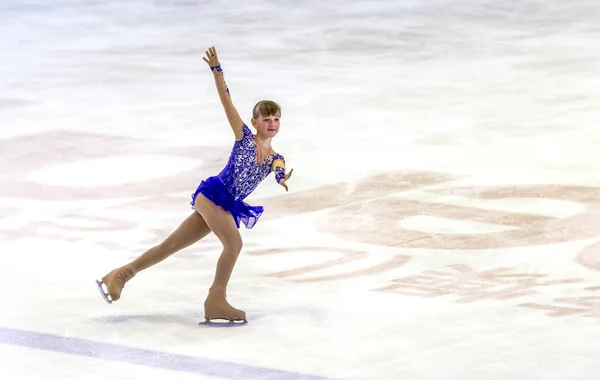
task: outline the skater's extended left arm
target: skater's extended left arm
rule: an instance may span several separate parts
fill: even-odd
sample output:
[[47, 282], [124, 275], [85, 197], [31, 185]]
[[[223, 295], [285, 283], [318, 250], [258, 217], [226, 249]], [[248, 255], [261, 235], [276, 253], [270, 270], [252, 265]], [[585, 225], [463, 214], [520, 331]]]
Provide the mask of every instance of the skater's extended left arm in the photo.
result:
[[233, 104], [228, 87], [224, 79], [223, 73], [215, 48], [211, 47], [206, 52], [206, 57], [202, 58], [209, 66], [213, 73], [218, 94], [224, 109], [226, 116], [231, 127], [234, 132], [236, 140], [241, 140], [243, 136], [243, 125], [244, 123]]

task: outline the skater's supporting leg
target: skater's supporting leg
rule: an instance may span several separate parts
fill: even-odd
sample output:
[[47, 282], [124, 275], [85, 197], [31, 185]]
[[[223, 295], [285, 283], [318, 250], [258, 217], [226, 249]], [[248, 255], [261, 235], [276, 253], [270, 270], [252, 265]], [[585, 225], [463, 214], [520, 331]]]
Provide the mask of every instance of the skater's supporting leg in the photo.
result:
[[233, 218], [230, 213], [217, 206], [206, 198], [200, 193], [196, 200], [195, 206], [197, 210], [202, 216], [211, 230], [212, 230], [223, 245], [223, 250], [218, 260], [214, 280], [205, 303], [205, 318], [208, 320], [212, 319], [245, 320], [246, 316], [244, 311], [233, 308], [226, 300], [226, 289], [238, 257], [242, 248], [242, 241], [241, 236]]
[[135, 274], [160, 262], [175, 253], [193, 244], [210, 233], [210, 229], [202, 217], [198, 212], [194, 211], [191, 215], [184, 220], [177, 229], [162, 242], [158, 245], [149, 249], [132, 262], [112, 271], [102, 278], [102, 282], [106, 287], [106, 292], [110, 297], [111, 301], [115, 301], [119, 299], [125, 283], [135, 276]]

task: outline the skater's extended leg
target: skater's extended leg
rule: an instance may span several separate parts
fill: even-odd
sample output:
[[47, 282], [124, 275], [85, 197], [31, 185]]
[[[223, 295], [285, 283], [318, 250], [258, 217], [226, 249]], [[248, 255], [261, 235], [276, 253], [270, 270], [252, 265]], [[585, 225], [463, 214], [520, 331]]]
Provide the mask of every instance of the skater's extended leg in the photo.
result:
[[185, 219], [176, 230], [167, 237], [163, 242], [156, 246], [149, 249], [136, 259], [130, 263], [131, 268], [137, 273], [160, 262], [175, 253], [195, 243], [209, 234], [211, 231], [204, 219], [198, 212], [193, 212], [190, 216]]
[[223, 246], [223, 250], [218, 260], [214, 280], [205, 303], [205, 318], [208, 320], [212, 319], [245, 320], [246, 316], [244, 311], [233, 308], [226, 300], [226, 289], [238, 257], [242, 248], [242, 241], [241, 236], [233, 218], [230, 213], [217, 206], [200, 194], [196, 200], [196, 209], [203, 217], [209, 227], [221, 242]]
[[120, 298], [121, 292], [127, 281], [134, 277], [137, 273], [158, 263], [175, 253], [193, 244], [210, 233], [210, 229], [202, 217], [198, 212], [194, 211], [191, 215], [184, 220], [176, 230], [172, 233], [160, 244], [149, 249], [133, 261], [119, 268], [115, 269], [102, 278], [102, 282], [107, 288], [107, 293], [113, 302]]

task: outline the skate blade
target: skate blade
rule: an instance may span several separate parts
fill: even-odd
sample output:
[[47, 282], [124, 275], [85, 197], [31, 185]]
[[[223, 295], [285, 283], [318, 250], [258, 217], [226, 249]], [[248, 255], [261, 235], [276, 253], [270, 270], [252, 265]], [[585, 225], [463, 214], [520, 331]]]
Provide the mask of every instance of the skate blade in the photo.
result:
[[207, 319], [203, 322], [199, 322], [199, 325], [209, 327], [239, 327], [247, 324], [248, 323], [247, 319], [242, 320], [238, 320], [216, 319]]
[[110, 304], [113, 302], [110, 296], [107, 292], [105, 292], [102, 285], [103, 285], [103, 282], [99, 280], [96, 280], [96, 283], [99, 290], [102, 296], [107, 303]]

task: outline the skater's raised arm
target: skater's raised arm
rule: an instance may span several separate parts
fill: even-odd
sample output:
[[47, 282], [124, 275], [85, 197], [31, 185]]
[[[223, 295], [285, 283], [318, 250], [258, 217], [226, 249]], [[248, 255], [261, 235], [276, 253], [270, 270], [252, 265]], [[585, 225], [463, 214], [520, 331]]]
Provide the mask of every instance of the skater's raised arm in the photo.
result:
[[242, 128], [244, 123], [232, 102], [229, 90], [223, 76], [223, 72], [220, 66], [215, 47], [211, 47], [206, 52], [206, 57], [202, 58], [210, 67], [213, 73], [218, 94], [222, 104], [229, 123], [234, 132], [236, 140], [241, 140], [243, 136], [243, 130]]

